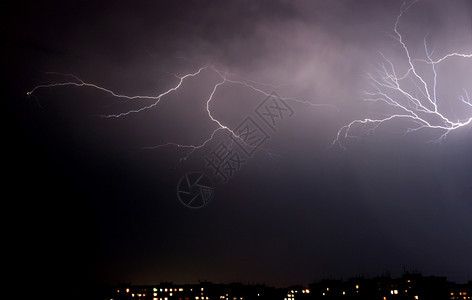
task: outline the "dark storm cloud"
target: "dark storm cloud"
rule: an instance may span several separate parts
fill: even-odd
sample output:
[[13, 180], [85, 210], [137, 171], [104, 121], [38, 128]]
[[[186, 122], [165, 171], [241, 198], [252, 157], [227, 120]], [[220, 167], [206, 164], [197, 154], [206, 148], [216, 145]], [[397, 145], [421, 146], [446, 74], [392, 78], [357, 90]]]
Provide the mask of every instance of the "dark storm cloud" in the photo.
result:
[[[388, 269], [399, 273], [403, 266], [465, 282], [470, 269], [471, 229], [466, 222], [471, 216], [471, 129], [460, 130], [440, 145], [428, 143], [423, 133], [404, 136], [380, 127], [377, 135], [351, 143], [349, 151], [329, 147], [339, 128], [352, 120], [375, 115], [375, 109], [361, 101], [362, 91], [370, 88], [364, 76], [378, 65], [381, 50], [403, 69], [406, 60], [396, 41], [389, 36], [403, 1], [181, 1], [146, 2], [49, 1], [11, 5], [11, 18], [6, 21], [6, 57], [13, 58], [6, 64], [15, 90], [13, 99], [25, 104], [24, 94], [36, 84], [62, 78], [44, 76], [42, 70], [77, 74], [83, 79], [126, 94], [156, 94], [176, 84], [169, 72], [182, 75], [209, 63], [222, 70], [257, 81], [274, 83], [280, 95], [334, 105], [338, 110], [312, 107], [289, 101], [296, 114], [273, 132], [266, 146], [278, 154], [270, 157], [259, 151], [225, 186], [215, 179], [216, 197], [209, 206], [197, 211], [185, 209], [176, 198], [176, 183], [186, 171], [205, 170], [203, 157], [212, 150], [216, 142], [195, 153], [189, 160], [175, 167], [182, 152], [175, 148], [139, 152], [139, 148], [167, 142], [199, 143], [216, 127], [205, 115], [204, 102], [220, 78], [209, 70], [186, 82], [179, 91], [165, 98], [159, 108], [121, 119], [96, 119], [97, 114], [115, 113], [147, 103], [135, 102], [110, 106], [113, 99], [90, 90], [73, 89], [43, 90], [24, 107], [15, 103], [16, 124], [22, 131], [18, 138], [25, 149], [34, 149], [22, 164], [41, 180], [31, 182], [47, 196], [55, 179], [61, 183], [46, 208], [36, 204], [40, 217], [29, 214], [41, 226], [28, 235], [35, 236], [43, 229], [47, 229], [48, 247], [44, 248], [55, 270], [65, 271], [55, 257], [61, 251], [68, 254], [63, 261], [93, 279], [106, 282], [129, 281], [148, 284], [164, 279], [178, 282], [247, 280], [279, 284], [304, 283], [328, 276], [337, 277], [368, 273], [374, 276]], [[425, 34], [439, 57], [451, 49], [468, 53], [472, 47], [471, 4], [467, 1], [418, 1], [399, 23], [415, 57], [424, 58], [423, 39]], [[211, 107], [215, 116], [233, 128], [263, 99], [262, 95], [230, 84], [218, 90]], [[470, 69], [453, 60], [452, 67], [442, 67], [444, 96], [457, 97], [460, 87], [471, 88]], [[58, 172], [50, 180], [40, 176], [45, 168]], [[67, 238], [60, 233], [61, 223], [73, 233]], [[54, 208], [61, 208], [70, 218], [49, 212]], [[88, 257], [72, 259], [76, 247]], [[71, 201], [62, 201], [63, 194], [74, 196]], [[56, 242], [60, 236], [66, 243]]]

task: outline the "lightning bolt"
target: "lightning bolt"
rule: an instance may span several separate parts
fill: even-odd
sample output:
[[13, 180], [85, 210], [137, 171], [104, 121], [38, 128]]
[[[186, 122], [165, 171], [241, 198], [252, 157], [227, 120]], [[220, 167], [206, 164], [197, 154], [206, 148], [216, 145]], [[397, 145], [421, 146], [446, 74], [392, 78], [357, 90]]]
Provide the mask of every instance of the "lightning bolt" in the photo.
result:
[[[413, 126], [407, 128], [405, 134], [426, 129], [439, 131], [436, 141], [442, 141], [452, 131], [472, 123], [472, 103], [467, 90], [463, 88], [463, 94], [456, 99], [467, 113], [469, 117], [462, 119], [453, 119], [445, 114], [444, 103], [451, 104], [454, 99], [439, 101], [438, 96], [438, 65], [451, 58], [464, 59], [472, 59], [472, 54], [466, 54], [453, 52], [435, 60], [432, 57], [434, 51], [429, 51], [425, 36], [423, 43], [426, 59], [416, 59], [412, 58], [410, 51], [403, 37], [398, 28], [401, 18], [416, 1], [411, 2], [403, 4], [396, 19], [392, 36], [400, 45], [407, 62], [408, 70], [403, 74], [398, 74], [392, 61], [379, 51], [383, 61], [373, 74], [367, 74], [367, 78], [373, 87], [372, 91], [364, 93], [366, 97], [363, 101], [379, 102], [396, 110], [398, 113], [388, 115], [383, 118], [376, 119], [368, 118], [354, 120], [340, 128], [332, 145], [337, 145], [346, 150], [343, 142], [347, 140], [360, 137], [351, 133], [356, 127], [369, 128], [364, 131], [371, 135], [380, 125], [396, 119], [410, 121]], [[425, 75], [421, 75], [419, 68], [425, 66], [430, 69], [429, 75], [431, 79], [427, 80]]]
[[[274, 85], [243, 79], [238, 76], [238, 80], [234, 79], [226, 72], [221, 71], [211, 65], [207, 65], [200, 68], [195, 72], [180, 76], [173, 74], [178, 80], [177, 84], [165, 91], [155, 96], [145, 95], [123, 95], [101, 86], [91, 83], [86, 82], [74, 75], [70, 74], [64, 74], [53, 72], [48, 72], [72, 78], [72, 81], [38, 85], [26, 93], [30, 96], [42, 89], [48, 89], [58, 87], [70, 86], [94, 89], [107, 94], [124, 102], [141, 99], [151, 101], [150, 104], [142, 106], [137, 109], [128, 110], [117, 114], [109, 114], [101, 115], [102, 118], [122, 118], [134, 114], [138, 114], [144, 111], [157, 107], [166, 96], [178, 90], [184, 84], [185, 80], [200, 75], [203, 70], [211, 70], [220, 78], [219, 82], [214, 85], [212, 90], [205, 102], [207, 115], [210, 121], [214, 123], [215, 127], [206, 138], [202, 138], [201, 142], [197, 144], [183, 144], [176, 142], [168, 142], [152, 146], [146, 146], [141, 148], [144, 150], [149, 150], [167, 147], [173, 147], [187, 150], [186, 153], [179, 159], [179, 163], [189, 158], [191, 154], [207, 145], [215, 136], [220, 131], [227, 131], [236, 139], [250, 147], [244, 140], [221, 120], [215, 117], [210, 109], [212, 100], [214, 99], [215, 94], [219, 88], [225, 85], [234, 85], [250, 89], [255, 92], [263, 95], [267, 97], [271, 95], [269, 92], [257, 87], [257, 85], [276, 87]], [[311, 106], [312, 107], [325, 107], [338, 110], [334, 105], [314, 103], [307, 100], [287, 97], [281, 99]], [[265, 151], [270, 154], [267, 149], [259, 148], [260, 150]]]

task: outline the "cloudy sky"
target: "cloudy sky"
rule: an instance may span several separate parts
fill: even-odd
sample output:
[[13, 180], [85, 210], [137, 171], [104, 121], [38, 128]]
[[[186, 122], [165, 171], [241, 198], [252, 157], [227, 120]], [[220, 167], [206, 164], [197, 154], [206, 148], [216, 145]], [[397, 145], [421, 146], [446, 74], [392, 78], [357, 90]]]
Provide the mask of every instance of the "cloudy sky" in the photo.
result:
[[[166, 280], [181, 283], [205, 280], [216, 282], [264, 282], [271, 285], [305, 284], [324, 278], [347, 278], [358, 275], [375, 276], [389, 271], [397, 277], [404, 269], [442, 276], [461, 283], [471, 279], [472, 218], [472, 133], [469, 125], [450, 132], [442, 142], [433, 142], [445, 131], [424, 128], [404, 135], [414, 122], [397, 118], [368, 132], [369, 127], [356, 126], [351, 133], [352, 137], [330, 147], [342, 127], [356, 119], [383, 118], [399, 112], [386, 104], [362, 101], [374, 87], [367, 77], [384, 64], [382, 54], [392, 62], [399, 73], [408, 71], [408, 60], [394, 33], [394, 24], [404, 1], [112, 1], [27, 1], [2, 4], [9, 17], [2, 21], [5, 98], [7, 104], [6, 185], [13, 192], [7, 198], [15, 219], [11, 225], [13, 242], [27, 250], [18, 269], [29, 272], [28, 279], [41, 277], [43, 270], [53, 270], [46, 280], [108, 283], [127, 282], [149, 284]], [[418, 1], [405, 12], [397, 26], [414, 59], [426, 59], [424, 39], [434, 61], [450, 53], [472, 53], [472, 2], [464, 0], [442, 1]], [[223, 73], [232, 81], [217, 87], [209, 106], [213, 118], [233, 130], [248, 116], [269, 134], [266, 142], [225, 183], [206, 166], [206, 159], [220, 143], [232, 141], [228, 131], [219, 130], [207, 144], [187, 156], [189, 148], [166, 147], [146, 148], [171, 143], [200, 146], [219, 125], [208, 116], [206, 102], [220, 80]], [[451, 57], [437, 65], [437, 95], [440, 111], [454, 122], [471, 118], [472, 108], [457, 100], [467, 92], [472, 96], [472, 59]], [[213, 200], [201, 209], [188, 209], [177, 199], [177, 182], [188, 172], [204, 172], [214, 186]], [[29, 97], [25, 94], [39, 85], [79, 81], [66, 73], [119, 94], [156, 96], [178, 85], [180, 77], [206, 67], [198, 75], [186, 78], [177, 90], [163, 97], [155, 107], [116, 118], [101, 117], [136, 110], [156, 102], [152, 99], [125, 100], [91, 87], [66, 86], [36, 89]], [[294, 114], [279, 121], [273, 131], [257, 116], [255, 109], [266, 97], [257, 89], [282, 96]], [[427, 64], [418, 71], [431, 86], [434, 78]], [[410, 82], [405, 84], [419, 95], [421, 91]]]

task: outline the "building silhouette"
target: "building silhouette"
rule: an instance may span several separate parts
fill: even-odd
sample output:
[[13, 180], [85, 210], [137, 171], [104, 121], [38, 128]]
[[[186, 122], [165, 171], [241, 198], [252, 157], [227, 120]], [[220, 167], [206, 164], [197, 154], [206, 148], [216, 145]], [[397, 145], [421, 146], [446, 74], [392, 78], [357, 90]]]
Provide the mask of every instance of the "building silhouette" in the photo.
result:
[[412, 273], [406, 272], [399, 278], [392, 278], [388, 275], [371, 278], [356, 277], [345, 281], [328, 279], [305, 286], [299, 285], [282, 288], [276, 288], [264, 285], [253, 285], [238, 283], [220, 284], [204, 281], [197, 284], [174, 284], [170, 282], [164, 282], [154, 285], [139, 286], [128, 284], [121, 284], [110, 289], [103, 299], [110, 300], [246, 300], [294, 300], [329, 299], [388, 300], [442, 300], [465, 300], [472, 299], [472, 280], [465, 284], [458, 284], [448, 281], [446, 277], [424, 276], [419, 273]]

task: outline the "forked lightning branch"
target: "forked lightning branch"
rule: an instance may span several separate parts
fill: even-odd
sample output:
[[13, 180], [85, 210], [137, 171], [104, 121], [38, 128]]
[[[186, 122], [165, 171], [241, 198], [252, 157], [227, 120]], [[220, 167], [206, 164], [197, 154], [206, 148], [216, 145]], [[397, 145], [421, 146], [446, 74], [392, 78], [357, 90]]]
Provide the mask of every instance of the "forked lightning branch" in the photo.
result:
[[[457, 94], [451, 94], [442, 99], [439, 92], [439, 66], [453, 60], [462, 60], [472, 68], [472, 54], [468, 54], [453, 52], [447, 54], [438, 59], [433, 58], [434, 51], [429, 49], [426, 36], [423, 41], [424, 53], [424, 58], [414, 58], [402, 34], [399, 29], [399, 25], [402, 18], [416, 1], [404, 3], [394, 25], [394, 32], [393, 37], [400, 47], [404, 60], [408, 67], [405, 72], [399, 74], [399, 67], [390, 59], [380, 52], [383, 61], [373, 74], [368, 74], [368, 79], [373, 87], [371, 91], [365, 92], [365, 101], [381, 103], [393, 112], [382, 118], [376, 119], [371, 118], [357, 119], [340, 128], [333, 143], [345, 149], [345, 141], [359, 137], [355, 130], [361, 127], [364, 134], [373, 134], [377, 128], [395, 120], [402, 120], [406, 127], [404, 134], [425, 130], [432, 131], [435, 141], [442, 141], [450, 132], [462, 127], [469, 126], [472, 122], [472, 102], [471, 98], [472, 78], [469, 78], [470, 82], [469, 86], [465, 87]], [[454, 108], [459, 111], [465, 113], [466, 117], [460, 118], [451, 116], [451, 112]], [[429, 75], [419, 70], [429, 69]]]
[[[424, 41], [424, 56], [420, 58], [413, 57], [406, 41], [399, 28], [400, 21], [417, 1], [413, 1], [402, 5], [393, 28], [393, 37], [400, 47], [404, 61], [408, 67], [402, 72], [396, 64], [384, 54], [379, 53], [383, 61], [373, 73], [368, 74], [368, 80], [374, 88], [365, 93], [365, 101], [379, 103], [386, 107], [390, 113], [385, 113], [383, 118], [364, 118], [352, 120], [337, 131], [333, 133], [334, 137], [333, 145], [337, 145], [346, 150], [347, 141], [368, 134], [374, 134], [380, 126], [386, 126], [394, 120], [402, 121], [405, 125], [405, 134], [427, 130], [431, 131], [438, 141], [443, 140], [450, 132], [465, 126], [469, 126], [472, 122], [472, 84], [445, 98], [439, 91], [441, 76], [439, 70], [439, 66], [454, 60], [461, 60], [472, 65], [472, 53], [465, 53], [451, 52], [438, 58], [434, 58], [434, 51], [429, 49], [426, 37]], [[201, 138], [198, 144], [183, 144], [176, 141], [170, 141], [156, 145], [143, 147], [143, 149], [155, 149], [163, 147], [173, 147], [186, 149], [180, 161], [185, 160], [195, 151], [204, 147], [213, 139], [218, 131], [227, 131], [236, 139], [242, 140], [224, 121], [215, 117], [211, 110], [211, 104], [218, 89], [225, 85], [232, 85], [241, 88], [247, 88], [266, 97], [270, 96], [270, 91], [263, 90], [260, 86], [265, 85], [254, 81], [243, 79], [235, 80], [228, 74], [217, 69], [211, 65], [206, 65], [193, 72], [182, 76], [174, 75], [177, 79], [177, 83], [171, 88], [157, 95], [124, 95], [107, 88], [90, 83], [70, 74], [61, 74], [71, 81], [39, 85], [27, 92], [28, 96], [38, 93], [41, 89], [69, 86], [93, 89], [119, 99], [129, 101], [141, 99], [149, 102], [137, 109], [129, 110], [116, 114], [101, 115], [105, 118], [123, 118], [132, 114], [138, 114], [149, 109], [158, 109], [159, 104], [170, 94], [180, 89], [187, 79], [199, 76], [203, 70], [209, 70], [215, 73], [220, 80], [215, 84], [204, 105], [209, 119], [214, 125], [214, 129]], [[294, 98], [280, 97], [283, 101], [300, 103], [314, 107], [337, 108], [328, 104], [321, 104], [311, 101]], [[463, 112], [462, 118], [453, 116], [449, 113], [453, 107]], [[429, 74], [425, 75], [422, 69], [429, 69]]]
[[[109, 114], [101, 115], [102, 118], [123, 118], [130, 115], [140, 113], [152, 109], [157, 109], [160, 103], [165, 100], [166, 96], [182, 87], [186, 80], [192, 77], [197, 77], [205, 70], [210, 70], [220, 77], [220, 81], [214, 85], [212, 90], [205, 102], [205, 107], [207, 114], [209, 120], [215, 124], [214, 128], [207, 136], [202, 138], [200, 144], [184, 144], [172, 141], [152, 146], [146, 146], [142, 149], [155, 149], [165, 147], [173, 147], [187, 149], [186, 153], [180, 158], [180, 161], [185, 160], [195, 151], [204, 147], [213, 139], [218, 131], [226, 131], [230, 133], [233, 138], [243, 143], [245, 143], [242, 137], [226, 125], [224, 121], [217, 118], [212, 114], [211, 107], [212, 102], [218, 89], [225, 85], [232, 85], [241, 88], [251, 89], [250, 90], [265, 97], [272, 97], [272, 92], [261, 89], [258, 85], [268, 85], [249, 80], [235, 80], [230, 78], [227, 73], [221, 71], [210, 65], [206, 65], [198, 69], [197, 71], [180, 76], [173, 74], [179, 81], [171, 88], [157, 95], [128, 95], [120, 94], [110, 89], [91, 83], [86, 82], [74, 75], [68, 74], [60, 74], [61, 76], [72, 78], [72, 81], [39, 85], [35, 87], [27, 93], [28, 96], [42, 89], [68, 86], [94, 89], [99, 92], [108, 94], [115, 98], [121, 99], [125, 101], [139, 100], [146, 100], [151, 102], [137, 109], [129, 110], [116, 114]], [[276, 97], [281, 101], [294, 102], [307, 105], [313, 107], [322, 107], [337, 110], [337, 108], [328, 104], [321, 104], [306, 100], [289, 97]]]

